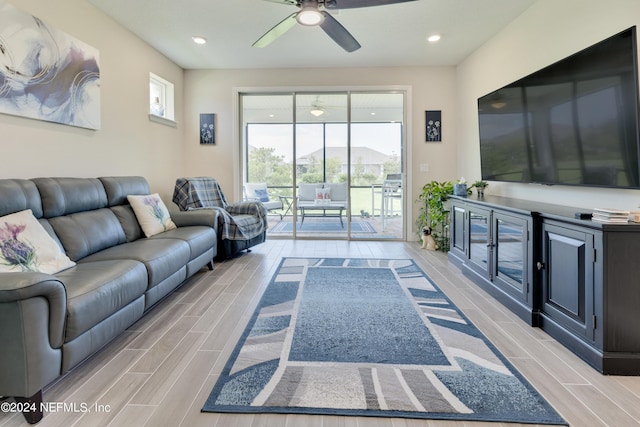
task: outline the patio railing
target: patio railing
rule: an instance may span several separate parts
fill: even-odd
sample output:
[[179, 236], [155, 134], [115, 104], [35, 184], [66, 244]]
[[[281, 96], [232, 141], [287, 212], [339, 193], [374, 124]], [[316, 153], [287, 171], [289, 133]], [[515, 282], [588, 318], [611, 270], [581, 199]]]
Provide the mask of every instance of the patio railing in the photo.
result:
[[[351, 186], [351, 203], [350, 210], [352, 216], [360, 216], [363, 212], [373, 216], [380, 216], [382, 211], [383, 197], [382, 184], [375, 184], [367, 186]], [[387, 200], [385, 207], [387, 216], [402, 215], [402, 193], [399, 191], [393, 195], [394, 197]], [[293, 187], [289, 186], [270, 186], [269, 189], [271, 196], [286, 196], [291, 200], [293, 193]], [[273, 211], [275, 213], [283, 213], [287, 206], [285, 206], [283, 212]], [[287, 215], [291, 214], [290, 210]]]

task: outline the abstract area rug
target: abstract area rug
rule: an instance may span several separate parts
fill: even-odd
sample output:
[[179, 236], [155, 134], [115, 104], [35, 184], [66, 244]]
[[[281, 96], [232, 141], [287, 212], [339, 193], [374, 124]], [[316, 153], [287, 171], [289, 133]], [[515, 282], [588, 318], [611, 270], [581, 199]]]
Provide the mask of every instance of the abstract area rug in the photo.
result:
[[[347, 231], [346, 219], [343, 219], [344, 225], [341, 224], [338, 218], [334, 218], [330, 221], [313, 221], [313, 217], [312, 219], [308, 219], [301, 225], [297, 223], [297, 232], [304, 232], [335, 233], [337, 232], [346, 233]], [[352, 221], [351, 226], [351, 233], [376, 233], [375, 228], [367, 222], [363, 221]], [[272, 227], [270, 231], [272, 233], [284, 232], [287, 233], [292, 233], [293, 229], [293, 224], [290, 222], [281, 221]]]
[[412, 260], [284, 258], [266, 290], [242, 337], [235, 348], [202, 410], [206, 412], [324, 414], [529, 423], [567, 425], [564, 421], [538, 393], [436, 286]]

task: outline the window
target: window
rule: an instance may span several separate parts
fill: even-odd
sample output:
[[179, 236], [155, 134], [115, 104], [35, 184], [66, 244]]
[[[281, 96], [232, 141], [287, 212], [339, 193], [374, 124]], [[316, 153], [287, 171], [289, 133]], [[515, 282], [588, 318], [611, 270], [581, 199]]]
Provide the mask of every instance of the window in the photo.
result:
[[331, 238], [368, 239], [405, 239], [405, 202], [408, 198], [403, 184], [404, 118], [405, 92], [380, 90], [361, 92], [291, 92], [240, 93], [239, 101], [242, 127], [239, 152], [242, 160], [242, 183], [266, 183], [271, 195], [279, 197], [284, 207], [279, 215], [270, 215], [269, 235], [318, 238], [318, 228], [333, 220], [324, 218], [303, 221], [297, 221], [296, 201], [303, 184], [345, 184], [349, 197], [336, 199], [337, 206], [342, 209], [336, 216], [348, 216], [347, 225], [328, 232]]
[[175, 126], [174, 105], [174, 85], [170, 82], [150, 72], [149, 83], [149, 116], [150, 120], [166, 124]]

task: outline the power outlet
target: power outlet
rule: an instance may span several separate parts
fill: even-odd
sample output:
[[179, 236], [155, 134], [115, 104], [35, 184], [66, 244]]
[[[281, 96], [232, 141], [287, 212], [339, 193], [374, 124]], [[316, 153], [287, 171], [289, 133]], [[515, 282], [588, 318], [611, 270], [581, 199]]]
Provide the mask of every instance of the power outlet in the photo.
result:
[[428, 172], [429, 170], [429, 164], [423, 163], [424, 164], [420, 164], [420, 172]]

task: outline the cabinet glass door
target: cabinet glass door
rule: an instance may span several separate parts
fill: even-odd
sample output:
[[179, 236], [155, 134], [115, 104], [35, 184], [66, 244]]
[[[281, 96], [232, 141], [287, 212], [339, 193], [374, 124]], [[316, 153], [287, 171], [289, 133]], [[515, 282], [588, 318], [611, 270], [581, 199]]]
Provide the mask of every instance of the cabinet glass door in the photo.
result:
[[469, 209], [469, 231], [469, 256], [472, 262], [484, 271], [490, 271], [488, 263], [489, 259], [490, 237], [490, 212], [476, 209]]
[[513, 288], [518, 296], [523, 295], [525, 281], [524, 276], [526, 248], [526, 222], [504, 216], [496, 215], [495, 226], [495, 239], [497, 243], [495, 247], [496, 253], [496, 264], [494, 273], [496, 278], [507, 285]]
[[451, 242], [451, 250], [458, 250], [460, 254], [465, 255], [466, 250], [465, 239], [464, 237], [465, 233], [465, 209], [462, 207], [453, 205], [452, 208], [452, 223], [450, 240]]

